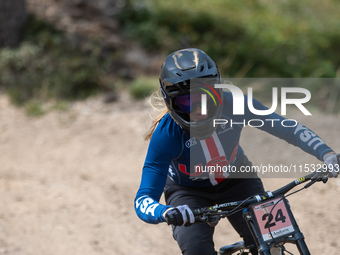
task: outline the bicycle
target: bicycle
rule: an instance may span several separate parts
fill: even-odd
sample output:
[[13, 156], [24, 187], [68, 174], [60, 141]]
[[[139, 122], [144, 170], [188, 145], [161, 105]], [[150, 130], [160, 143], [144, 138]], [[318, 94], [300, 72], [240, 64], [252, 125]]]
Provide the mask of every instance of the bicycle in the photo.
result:
[[[216, 225], [220, 219], [242, 210], [243, 216], [252, 235], [255, 241], [259, 254], [264, 255], [282, 255], [286, 253], [291, 254], [284, 246], [287, 243], [291, 243], [297, 246], [298, 251], [302, 255], [310, 255], [307, 245], [290, 208], [289, 201], [285, 198], [309, 187], [318, 182], [327, 183], [329, 172], [324, 169], [319, 169], [314, 173], [310, 174], [293, 181], [273, 192], [268, 191], [263, 194], [258, 194], [250, 197], [242, 201], [231, 202], [193, 210], [195, 218], [195, 223], [206, 223]], [[233, 255], [231, 254], [245, 255], [250, 254], [248, 250], [254, 247], [247, 247], [243, 241], [224, 246], [219, 249], [219, 255]], [[304, 187], [285, 196], [286, 193], [295, 187], [305, 182], [309, 182]]]

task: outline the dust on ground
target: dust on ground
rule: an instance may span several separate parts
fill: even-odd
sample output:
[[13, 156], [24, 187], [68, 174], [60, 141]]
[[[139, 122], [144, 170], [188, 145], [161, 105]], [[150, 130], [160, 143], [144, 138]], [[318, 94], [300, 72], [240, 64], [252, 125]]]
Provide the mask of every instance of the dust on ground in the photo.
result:
[[[53, 111], [39, 118], [27, 117], [22, 109], [12, 106], [5, 95], [0, 95], [0, 254], [24, 255], [131, 254], [181, 254], [172, 236], [171, 229], [166, 224], [150, 225], [139, 220], [134, 211], [133, 202], [140, 181], [141, 171], [148, 145], [141, 137], [150, 123], [149, 115], [153, 110], [143, 102], [133, 103], [124, 93], [118, 102], [108, 105], [102, 103], [102, 97], [94, 98], [81, 102], [72, 103], [67, 111]], [[340, 221], [339, 217], [340, 203], [339, 199], [340, 179], [331, 179], [326, 185], [319, 183], [304, 191], [289, 197], [290, 204], [312, 254], [339, 254]], [[241, 144], [254, 165], [263, 163], [270, 164], [293, 164], [318, 163], [316, 159], [278, 139], [253, 128], [245, 128]], [[299, 121], [311, 128], [336, 150], [340, 152], [339, 116], [320, 116], [306, 117], [299, 115]], [[239, 241], [239, 238], [226, 220], [222, 220], [217, 227], [215, 234], [216, 248], [228, 243]], [[267, 190], [273, 190], [293, 179], [262, 179]]]

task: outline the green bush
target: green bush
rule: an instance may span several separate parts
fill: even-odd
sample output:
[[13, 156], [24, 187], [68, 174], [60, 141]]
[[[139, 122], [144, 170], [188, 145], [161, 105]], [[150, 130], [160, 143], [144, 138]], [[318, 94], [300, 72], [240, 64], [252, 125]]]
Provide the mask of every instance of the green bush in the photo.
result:
[[141, 99], [145, 98], [149, 96], [155, 91], [159, 88], [158, 79], [157, 77], [142, 77], [135, 79], [131, 84], [129, 88], [130, 89], [130, 93], [134, 99]]

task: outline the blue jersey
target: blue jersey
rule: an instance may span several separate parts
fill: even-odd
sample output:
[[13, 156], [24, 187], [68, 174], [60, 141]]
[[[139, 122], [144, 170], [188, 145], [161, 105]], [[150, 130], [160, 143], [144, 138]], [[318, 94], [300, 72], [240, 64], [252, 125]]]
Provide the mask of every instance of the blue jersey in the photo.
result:
[[[160, 205], [159, 201], [164, 189], [167, 177], [168, 176], [177, 184], [185, 186], [198, 188], [210, 187], [218, 184], [231, 174], [227, 171], [216, 171], [212, 174], [206, 174], [205, 167], [210, 166], [220, 166], [231, 167], [241, 165], [245, 158], [245, 154], [239, 143], [242, 128], [248, 124], [256, 127], [288, 142], [299, 147], [306, 152], [315, 156], [321, 160], [326, 153], [332, 151], [315, 133], [293, 120], [288, 120], [275, 113], [263, 116], [255, 115], [249, 110], [246, 103], [244, 115], [233, 115], [233, 99], [231, 93], [223, 92], [223, 108], [221, 118], [223, 125], [218, 125], [214, 133], [210, 138], [203, 140], [198, 140], [192, 137], [177, 124], [171, 117], [168, 112], [159, 123], [151, 139], [143, 169], [141, 183], [135, 199], [135, 209], [138, 216], [143, 220], [147, 222], [156, 224], [165, 221], [163, 214], [170, 206]], [[253, 105], [256, 110], [264, 110], [268, 109], [256, 100], [253, 100]], [[245, 96], [245, 102], [247, 102], [247, 96]]]

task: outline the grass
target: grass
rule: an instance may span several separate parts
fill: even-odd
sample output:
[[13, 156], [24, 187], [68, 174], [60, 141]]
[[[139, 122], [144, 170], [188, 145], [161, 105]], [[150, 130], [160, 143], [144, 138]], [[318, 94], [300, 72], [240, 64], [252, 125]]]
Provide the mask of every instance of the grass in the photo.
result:
[[38, 102], [39, 101], [29, 100], [31, 101], [27, 101], [24, 105], [25, 110], [27, 115], [31, 117], [37, 117], [41, 116], [45, 114], [45, 111], [43, 107], [42, 103]]

